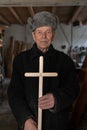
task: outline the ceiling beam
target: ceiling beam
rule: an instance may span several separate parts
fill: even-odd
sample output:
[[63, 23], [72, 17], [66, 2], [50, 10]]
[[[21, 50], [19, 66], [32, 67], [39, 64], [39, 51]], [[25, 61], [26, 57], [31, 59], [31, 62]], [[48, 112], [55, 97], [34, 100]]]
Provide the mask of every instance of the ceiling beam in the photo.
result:
[[8, 7], [8, 8], [10, 11], [20, 24], [23, 24], [22, 20], [20, 18], [16, 12], [12, 7]]
[[79, 6], [81, 7], [78, 7], [72, 17], [69, 21], [68, 24], [70, 24], [74, 22], [79, 14], [83, 8], [83, 6]]
[[11, 24], [1, 15], [0, 16], [0, 21], [7, 25]]
[[35, 14], [34, 11], [32, 7], [32, 6], [28, 7], [27, 6], [28, 11], [32, 18]]
[[48, 6], [46, 5], [51, 6], [65, 6], [63, 5], [68, 6], [72, 5], [70, 6], [77, 5], [87, 5], [87, 0], [42, 0], [44, 1], [40, 0], [0, 0], [0, 6], [27, 6], [27, 7], [31, 5], [34, 6]]
[[56, 14], [57, 7], [55, 6], [53, 6], [52, 9], [52, 13], [55, 14]]

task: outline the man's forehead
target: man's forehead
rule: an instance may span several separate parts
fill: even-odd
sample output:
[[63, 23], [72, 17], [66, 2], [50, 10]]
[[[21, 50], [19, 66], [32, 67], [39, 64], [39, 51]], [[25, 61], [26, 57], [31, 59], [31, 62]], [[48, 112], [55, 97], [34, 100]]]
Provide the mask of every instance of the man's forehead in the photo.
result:
[[52, 27], [50, 26], [45, 26], [41, 27], [36, 28], [35, 32], [36, 31], [43, 30], [41, 31], [46, 30], [52, 30]]

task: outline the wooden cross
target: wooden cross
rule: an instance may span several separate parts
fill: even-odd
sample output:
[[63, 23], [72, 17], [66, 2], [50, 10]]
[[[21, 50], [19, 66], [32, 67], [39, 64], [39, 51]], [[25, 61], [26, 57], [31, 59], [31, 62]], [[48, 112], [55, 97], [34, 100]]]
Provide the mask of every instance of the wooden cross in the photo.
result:
[[[32, 72], [34, 73], [29, 72], [31, 73], [27, 72], [25, 73], [25, 77], [39, 77], [39, 93], [38, 98], [42, 96], [43, 90], [43, 77], [55, 77], [59, 75], [55, 72], [51, 72], [47, 73], [48, 72], [43, 72], [43, 56], [40, 56], [39, 61], [39, 72]], [[38, 109], [38, 130], [41, 130], [42, 128], [42, 111], [39, 107]]]

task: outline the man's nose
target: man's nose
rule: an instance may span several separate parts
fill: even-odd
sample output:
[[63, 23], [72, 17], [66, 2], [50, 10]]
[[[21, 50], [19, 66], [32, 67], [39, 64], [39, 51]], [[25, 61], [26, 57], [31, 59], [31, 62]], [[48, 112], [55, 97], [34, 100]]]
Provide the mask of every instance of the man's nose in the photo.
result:
[[44, 31], [42, 34], [43, 39], [44, 38], [46, 37], [46, 33]]

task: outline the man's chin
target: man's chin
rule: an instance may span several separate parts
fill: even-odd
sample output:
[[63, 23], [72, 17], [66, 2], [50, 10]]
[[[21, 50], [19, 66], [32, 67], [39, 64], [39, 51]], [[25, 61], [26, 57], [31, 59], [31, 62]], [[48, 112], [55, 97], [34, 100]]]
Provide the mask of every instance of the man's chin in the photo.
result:
[[48, 46], [43, 46], [45, 47], [40, 47], [40, 50], [44, 52], [46, 52], [48, 50]]

